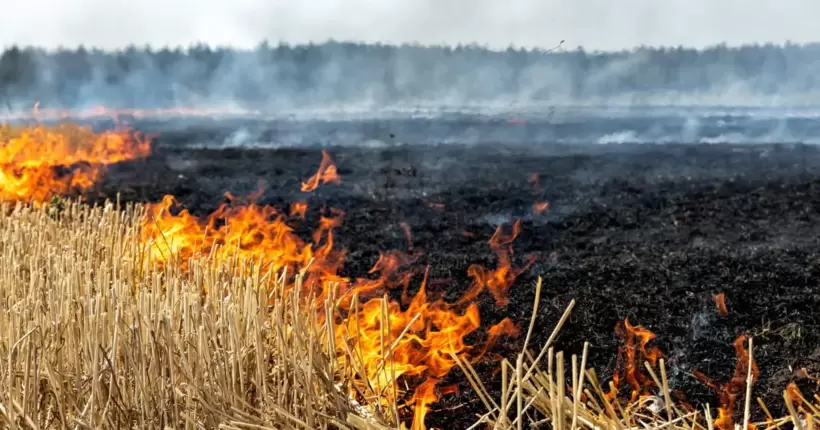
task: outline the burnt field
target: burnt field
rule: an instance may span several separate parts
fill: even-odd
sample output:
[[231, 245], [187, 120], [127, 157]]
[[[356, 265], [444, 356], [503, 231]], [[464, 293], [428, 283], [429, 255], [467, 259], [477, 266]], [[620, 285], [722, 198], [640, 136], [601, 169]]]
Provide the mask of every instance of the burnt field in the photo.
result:
[[[300, 192], [300, 183], [317, 171], [322, 149], [185, 149], [195, 132], [160, 133], [149, 159], [111, 165], [95, 199], [120, 195], [123, 201], [157, 201], [170, 193], [195, 215], [206, 215], [226, 200], [225, 191], [241, 197], [255, 191], [261, 182], [265, 190], [257, 202], [287, 211], [291, 202], [307, 201], [307, 218], [289, 223], [308, 238], [324, 206], [344, 210], [343, 224], [336, 230], [338, 246], [348, 249], [342, 275], [365, 278], [382, 251], [397, 250], [418, 254], [418, 273], [430, 266], [430, 292], [455, 302], [469, 287], [468, 267], [475, 263], [494, 268], [496, 257], [487, 243], [499, 225], [521, 221], [521, 232], [514, 244], [513, 268], [535, 261], [512, 285], [508, 304], [500, 307], [487, 292], [479, 297], [482, 325], [489, 326], [509, 316], [525, 331], [532, 312], [536, 278], [543, 277], [543, 289], [532, 346], [539, 349], [571, 299], [578, 301], [556, 344], [567, 353], [581, 353], [584, 340], [591, 343], [589, 364], [607, 381], [613, 373], [620, 341], [613, 331], [625, 318], [654, 332], [670, 368], [670, 386], [690, 404], [717, 403], [717, 394], [692, 374], [696, 370], [723, 384], [732, 377], [737, 359], [732, 344], [741, 333], [753, 336], [760, 376], [754, 390], [774, 413], [783, 412], [782, 391], [790, 381], [797, 381], [807, 395], [817, 390], [796, 374], [804, 366], [812, 376], [820, 372], [817, 278], [820, 266], [820, 150], [802, 145], [649, 145], [518, 147], [436, 145], [371, 148], [328, 147], [342, 182], [322, 186], [312, 193]], [[428, 426], [462, 428], [484, 410], [460, 372], [453, 369], [446, 382], [461, 385], [459, 394], [444, 396], [427, 419]], [[506, 356], [522, 348], [523, 336], [507, 339], [491, 351]], [[487, 381], [499, 379], [490, 360], [478, 367]], [[719, 315], [713, 295], [724, 292], [728, 315]], [[535, 202], [549, 202], [549, 208], [540, 214], [532, 209]], [[763, 418], [759, 408], [754, 407], [756, 419]]]

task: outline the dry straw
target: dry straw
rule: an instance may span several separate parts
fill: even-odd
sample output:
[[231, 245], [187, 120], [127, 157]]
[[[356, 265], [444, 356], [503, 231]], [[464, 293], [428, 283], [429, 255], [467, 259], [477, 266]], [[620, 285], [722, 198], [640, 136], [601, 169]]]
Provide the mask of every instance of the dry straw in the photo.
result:
[[357, 428], [383, 428], [389, 423], [366, 411], [352, 400], [335, 376], [337, 356], [325, 326], [318, 323], [315, 313], [301, 312], [303, 299], [266, 278], [275, 274], [261, 273], [256, 265], [236, 261], [216, 266], [193, 261], [187, 274], [171, 264], [161, 271], [147, 265], [139, 238], [140, 210], [134, 207], [120, 208], [115, 203], [93, 208], [71, 202], [62, 211], [5, 205], [0, 216], [0, 389], [0, 427], [15, 429], [67, 428], [290, 429]]

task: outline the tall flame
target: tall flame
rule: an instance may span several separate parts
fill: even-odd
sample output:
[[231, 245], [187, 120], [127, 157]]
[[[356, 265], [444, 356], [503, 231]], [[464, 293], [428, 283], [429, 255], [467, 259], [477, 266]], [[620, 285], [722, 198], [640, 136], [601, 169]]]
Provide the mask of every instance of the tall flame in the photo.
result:
[[[149, 245], [148, 258], [160, 266], [174, 257], [185, 269], [188, 259], [209, 255], [217, 260], [238, 257], [263, 261], [267, 268], [277, 271], [287, 268], [291, 272], [306, 270], [304, 285], [316, 290], [319, 299], [330, 297], [333, 285], [341, 308], [346, 312], [344, 318], [335, 325], [335, 336], [340, 360], [345, 361], [351, 357], [344, 352], [354, 350], [357, 362], [348, 364], [364, 369], [365, 379], [359, 382], [379, 391], [394, 386], [400, 379], [420, 383], [412, 396], [416, 425], [423, 425], [423, 419], [429, 405], [438, 399], [432, 387], [456, 365], [453, 355], [465, 358], [477, 358], [487, 351], [487, 347], [472, 355], [472, 347], [465, 342], [465, 337], [480, 328], [479, 310], [475, 303], [450, 304], [441, 300], [432, 300], [428, 298], [426, 270], [418, 291], [405, 307], [384, 295], [386, 290], [401, 287], [406, 290], [414, 274], [402, 270], [415, 262], [418, 256], [395, 251], [383, 253], [370, 271], [378, 278], [352, 280], [339, 275], [345, 252], [334, 248], [333, 230], [341, 223], [341, 215], [323, 217], [311, 243], [303, 241], [285, 222], [285, 216], [272, 208], [253, 204], [236, 206], [225, 203], [203, 221], [184, 210], [174, 213], [177, 203], [172, 196], [166, 196], [160, 204], [150, 205], [142, 231], [143, 239]], [[493, 343], [504, 334], [513, 335], [518, 331], [511, 321], [505, 320], [489, 329], [488, 343]], [[361, 305], [353, 297], [364, 299]]]
[[[173, 196], [166, 196], [160, 203], [149, 205], [142, 229], [142, 239], [148, 246], [147, 259], [160, 266], [175, 258], [185, 271], [189, 259], [209, 256], [217, 261], [228, 261], [236, 257], [261, 261], [266, 269], [295, 273], [304, 269], [304, 288], [310, 288], [320, 301], [333, 296], [343, 315], [333, 321], [335, 343], [340, 361], [359, 371], [353, 377], [362, 392], [384, 393], [374, 402], [402, 400], [406, 386], [412, 393], [406, 403], [413, 406], [413, 428], [422, 428], [430, 405], [438, 400], [436, 385], [457, 363], [455, 356], [464, 359], [479, 359], [498, 338], [517, 334], [517, 328], [508, 318], [489, 328], [486, 345], [480, 349], [468, 344], [464, 338], [481, 327], [478, 305], [472, 300], [485, 286], [499, 303], [505, 303], [509, 286], [524, 269], [512, 270], [510, 266], [511, 244], [520, 231], [520, 224], [516, 222], [510, 235], [499, 229], [488, 242], [499, 258], [499, 266], [494, 272], [471, 265], [469, 274], [482, 273], [464, 299], [452, 304], [428, 296], [428, 270], [424, 271], [418, 290], [411, 298], [407, 293], [416, 274], [411, 267], [421, 255], [395, 251], [383, 252], [368, 273], [376, 278], [350, 279], [339, 275], [347, 250], [335, 248], [334, 229], [341, 225], [344, 213], [331, 208], [322, 218], [310, 241], [302, 240], [286, 222], [287, 215], [273, 208], [253, 203], [234, 205], [235, 200], [224, 204], [203, 220], [179, 209]], [[324, 152], [322, 166], [307, 183], [310, 189], [336, 175], [330, 157]], [[298, 202], [289, 208], [292, 215], [302, 216], [307, 208], [306, 202]], [[400, 289], [403, 300], [399, 301], [388, 298], [387, 291]]]
[[320, 184], [333, 183], [339, 183], [340, 179], [335, 165], [329, 154], [323, 150], [322, 153], [322, 159], [318, 171], [311, 177], [307, 181], [302, 183], [301, 187], [301, 191], [306, 192], [313, 192]]
[[[616, 326], [615, 334], [622, 340], [622, 345], [619, 351], [616, 367], [616, 372], [613, 376], [613, 387], [616, 391], [624, 381], [632, 388], [631, 397], [632, 401], [636, 400], [639, 396], [646, 393], [648, 389], [655, 385], [653, 379], [642, 371], [644, 362], [654, 366], [663, 354], [657, 346], [647, 346], [657, 335], [640, 325], [634, 326], [626, 319]], [[617, 393], [613, 391], [608, 394], [610, 399], [615, 397]]]
[[31, 127], [16, 127], [0, 124], [0, 200], [27, 201], [42, 203], [55, 196], [78, 191], [89, 191], [101, 178], [106, 165], [147, 156], [150, 152], [150, 140], [125, 129], [96, 133], [87, 127], [68, 123], [55, 126], [38, 125]]
[[462, 304], [472, 301], [486, 288], [494, 298], [498, 306], [504, 306], [508, 304], [509, 296], [509, 289], [519, 275], [527, 270], [535, 261], [534, 256], [530, 258], [523, 268], [516, 269], [512, 267], [512, 259], [513, 251], [511, 245], [520, 233], [520, 220], [513, 224], [511, 233], [505, 233], [502, 226], [498, 227], [488, 243], [495, 252], [498, 260], [496, 269], [491, 270], [479, 265], [471, 265], [468, 269], [468, 275], [474, 279], [471, 287], [460, 300]]

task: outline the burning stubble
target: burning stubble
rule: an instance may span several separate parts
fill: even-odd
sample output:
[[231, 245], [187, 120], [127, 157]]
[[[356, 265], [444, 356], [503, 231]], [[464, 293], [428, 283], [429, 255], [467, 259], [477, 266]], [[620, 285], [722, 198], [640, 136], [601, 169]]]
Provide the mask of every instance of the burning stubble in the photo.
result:
[[124, 129], [96, 134], [90, 128], [68, 123], [50, 127], [42, 125], [27, 127], [0, 125], [0, 200], [16, 200], [43, 203], [53, 197], [71, 193], [90, 191], [101, 178], [107, 165], [119, 162], [146, 157], [150, 152], [150, 140]]
[[[142, 233], [143, 242], [149, 244], [148, 259], [161, 266], [175, 260], [186, 271], [192, 261], [208, 256], [218, 262], [238, 260], [258, 261], [263, 271], [274, 273], [302, 273], [304, 278], [299, 296], [309, 294], [321, 303], [332, 298], [343, 312], [343, 317], [334, 323], [335, 345], [341, 357], [354, 350], [355, 362], [345, 362], [346, 367], [362, 369], [360, 374], [348, 375], [354, 382], [351, 393], [354, 398], [373, 391], [383, 393], [379, 399], [361, 399], [366, 402], [387, 406], [406, 397], [408, 407], [412, 405], [414, 428], [423, 428], [424, 418], [430, 405], [439, 399], [434, 390], [438, 381], [449, 373], [456, 364], [453, 354], [463, 360], [478, 360], [501, 335], [517, 335], [517, 329], [508, 318], [488, 329], [488, 345], [478, 348], [465, 342], [465, 337], [481, 329], [481, 321], [475, 300], [484, 289], [488, 290], [500, 306], [506, 305], [509, 287], [528, 266], [516, 270], [511, 264], [512, 243], [520, 232], [520, 223], [515, 223], [510, 234], [499, 228], [488, 243], [499, 257], [499, 265], [494, 271], [475, 264], [468, 271], [476, 280], [463, 298], [454, 304], [428, 298], [426, 270], [417, 292], [403, 304], [385, 296], [387, 291], [400, 289], [405, 295], [414, 273], [405, 269], [419, 257], [395, 251], [383, 253], [369, 273], [380, 275], [374, 279], [349, 279], [339, 275], [347, 251], [334, 245], [334, 230], [343, 220], [343, 212], [331, 209], [320, 221], [309, 242], [303, 241], [286, 222], [286, 216], [267, 206], [224, 204], [204, 220], [192, 216], [185, 210], [172, 214], [176, 201], [168, 195], [161, 203], [148, 206]], [[324, 152], [318, 171], [301, 185], [304, 192], [314, 191], [320, 184], [337, 183], [340, 179], [328, 153]], [[292, 214], [303, 214], [308, 205], [298, 201]], [[286, 291], [297, 288], [296, 284], [287, 284]]]
[[[324, 363], [310, 361], [321, 371], [304, 373], [303, 378], [328, 378], [321, 395], [342, 403], [364, 404], [388, 421], [411, 420], [413, 428], [424, 428], [424, 419], [439, 399], [454, 392], [452, 386], [439, 386], [440, 382], [458, 366], [479, 393], [482, 389], [469, 366], [484, 356], [500, 338], [519, 335], [519, 329], [509, 318], [489, 327], [483, 326], [475, 300], [486, 290], [500, 308], [508, 304], [509, 289], [529, 266], [513, 267], [513, 243], [522, 231], [520, 222], [499, 226], [488, 242], [488, 251], [496, 253], [497, 267], [469, 266], [473, 284], [460, 300], [450, 303], [430, 295], [429, 270], [415, 268], [419, 254], [396, 251], [383, 251], [366, 278], [351, 279], [340, 275], [347, 251], [336, 246], [335, 233], [344, 220], [344, 212], [331, 208], [323, 210], [309, 241], [297, 235], [291, 222], [302, 222], [309, 205], [303, 201], [294, 202], [287, 214], [255, 202], [260, 193], [243, 200], [226, 194], [230, 201], [206, 217], [196, 217], [179, 208], [173, 196], [124, 215], [108, 205], [103, 209], [82, 209], [73, 205], [63, 217], [79, 216], [106, 231], [103, 255], [123, 255], [123, 261], [106, 261], [82, 274], [60, 266], [78, 289], [87, 289], [80, 280], [102, 276], [98, 295], [109, 283], [107, 269], [128, 269], [111, 276], [120, 280], [117, 294], [146, 294], [146, 312], [174, 298], [180, 288], [190, 288], [187, 307], [202, 299], [218, 319], [203, 324], [235, 343], [249, 342], [248, 333], [274, 330], [263, 322], [269, 310], [280, 319], [292, 313], [295, 323], [277, 325], [281, 339], [297, 334], [303, 343], [329, 353]], [[669, 389], [661, 350], [653, 345], [655, 333], [626, 319], [615, 330], [622, 342], [616, 372], [606, 394], [593, 376], [589, 378], [607, 411], [620, 410], [622, 402], [651, 403], [659, 414], [671, 402], [667, 393], [661, 402], [657, 393]], [[539, 358], [521, 355], [514, 367], [502, 361], [502, 376], [510, 387], [510, 371], [520, 391], [535, 373], [539, 384], [502, 399], [500, 405], [482, 395], [490, 410], [509, 412], [512, 399], [517, 403], [517, 418], [510, 428], [525, 420], [527, 405], [545, 412], [544, 386], [551, 396], [566, 392], [566, 383], [537, 372]], [[699, 372], [695, 373], [718, 394], [720, 405], [714, 425], [721, 430], [730, 430], [734, 425], [742, 389], [748, 390], [759, 373], [746, 337], [741, 335], [734, 344], [738, 361], [732, 379], [720, 385]], [[135, 158], [149, 153], [150, 141], [127, 138], [121, 134], [98, 134], [82, 131], [80, 142], [95, 150], [72, 148], [77, 158], [102, 164]], [[62, 228], [24, 206], [0, 225], [30, 225], [0, 230], [11, 235], [42, 229], [52, 235]], [[324, 151], [315, 174], [303, 182], [304, 193], [342, 180], [330, 155]], [[575, 377], [570, 389], [575, 420], [579, 411], [593, 402], [591, 394], [579, 391], [584, 377]], [[182, 361], [183, 369], [169, 369], [171, 380], [195, 386], [192, 370], [213, 363]], [[241, 367], [215, 383], [233, 395], [238, 383], [244, 397], [248, 391]], [[237, 349], [231, 354], [257, 349], [253, 374], [256, 390], [263, 386], [265, 360], [257, 346]], [[7, 153], [24, 155], [8, 158], [13, 167], [40, 166], [30, 160], [49, 159], [21, 149]], [[15, 195], [15, 199], [43, 203], [45, 197], [61, 192], [36, 181], [31, 189], [43, 185], [46, 191]], [[47, 129], [20, 130], [19, 136], [37, 136], [43, 142], [51, 142]], [[555, 363], [562, 363], [554, 372], [563, 374], [563, 356], [549, 351], [549, 373]], [[200, 338], [199, 353], [226, 347]], [[59, 252], [33, 250], [36, 259], [50, 260]], [[81, 246], [78, 239], [69, 241], [79, 255], [97, 248]], [[294, 410], [316, 425], [321, 414]], [[482, 332], [486, 337], [484, 343], [469, 343], [470, 334]], [[17, 270], [31, 262], [23, 259], [3, 270]], [[187, 319], [182, 328], [193, 336], [195, 323]], [[242, 315], [256, 315], [257, 322], [240, 324]], [[98, 416], [106, 405], [89, 400]], [[725, 301], [715, 298], [718, 313], [725, 312]], [[789, 387], [788, 396], [797, 403], [799, 391]], [[320, 361], [318, 354], [303, 347], [304, 355]], [[91, 399], [102, 398], [98, 382]], [[81, 233], [93, 230], [88, 225], [75, 226]], [[32, 408], [32, 399], [23, 398], [24, 408]], [[108, 311], [103, 319], [117, 318], [115, 311]], [[16, 284], [13, 294], [19, 294], [25, 286]], [[165, 412], [182, 422], [179, 412]], [[141, 330], [112, 324], [118, 330]], [[242, 281], [252, 285], [254, 289], [241, 289]], [[244, 304], [229, 306], [243, 296]], [[219, 370], [237, 369], [233, 363]], [[19, 249], [8, 255], [19, 259]], [[661, 369], [661, 377], [653, 373], [656, 366]], [[412, 285], [419, 285], [415, 293], [409, 294]], [[294, 366], [288, 362], [277, 369]], [[312, 331], [315, 324], [325, 329]], [[93, 242], [97, 236], [82, 239]]]

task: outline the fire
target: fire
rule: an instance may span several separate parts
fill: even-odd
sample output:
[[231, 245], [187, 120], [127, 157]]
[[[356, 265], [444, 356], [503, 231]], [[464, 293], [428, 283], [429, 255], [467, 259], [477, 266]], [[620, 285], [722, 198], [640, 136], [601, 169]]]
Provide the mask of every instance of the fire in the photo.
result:
[[542, 213], [546, 211], [549, 207], [549, 202], [544, 202], [538, 201], [533, 204], [533, 213], [537, 215]]
[[[441, 300], [430, 301], [426, 294], [426, 273], [420, 289], [406, 309], [402, 309], [398, 302], [384, 298], [372, 299], [363, 304], [358, 311], [352, 311], [346, 320], [336, 327], [337, 344], [346, 343], [360, 352], [360, 358], [367, 375], [367, 382], [381, 388], [393, 386], [398, 380], [412, 378], [423, 381], [414, 394], [415, 401], [427, 404], [435, 402], [437, 397], [424, 390], [425, 382], [435, 381], [446, 375], [457, 364], [451, 355], [467, 356], [470, 348], [464, 341], [464, 337], [480, 328], [480, 319], [477, 304], [471, 304], [461, 313]], [[417, 404], [415, 413], [418, 420], [420, 409]]]
[[253, 204], [235, 206], [225, 202], [203, 222], [184, 209], [175, 215], [171, 212], [179, 205], [172, 196], [165, 196], [159, 204], [149, 205], [147, 218], [142, 230], [143, 241], [149, 245], [148, 257], [152, 262], [162, 265], [171, 258], [178, 259], [185, 269], [188, 259], [211, 255], [218, 261], [236, 258], [266, 261], [266, 268], [276, 272], [286, 268], [307, 267], [311, 260], [316, 259], [308, 271], [308, 275], [336, 279], [335, 274], [344, 255], [333, 249], [333, 230], [341, 220], [333, 216], [321, 217], [319, 228], [314, 232], [314, 244], [306, 244], [285, 222], [285, 216], [272, 207]]
[[697, 370], [693, 372], [697, 378], [718, 393], [719, 397], [720, 405], [718, 409], [718, 417], [715, 421], [715, 426], [721, 430], [734, 430], [734, 424], [733, 414], [735, 409], [737, 397], [743, 392], [746, 385], [747, 376], [750, 360], [751, 366], [752, 382], [756, 381], [759, 375], [759, 370], [755, 361], [750, 359], [750, 355], [745, 346], [747, 336], [740, 336], [734, 341], [734, 346], [737, 357], [737, 362], [733, 376], [726, 384], [720, 385], [716, 383]]
[[333, 183], [340, 183], [340, 177], [338, 176], [337, 169], [330, 156], [324, 149], [322, 152], [322, 159], [318, 171], [311, 177], [307, 181], [302, 183], [301, 187], [301, 191], [306, 192], [313, 192], [320, 184]]
[[307, 202], [302, 201], [300, 202], [295, 202], [290, 205], [290, 216], [299, 218], [305, 220], [306, 214], [308, 207]]
[[512, 320], [508, 318], [504, 318], [502, 321], [490, 327], [488, 331], [488, 338], [481, 353], [480, 352], [479, 357], [486, 355], [490, 349], [494, 347], [502, 337], [517, 337], [520, 333], [519, 329]]
[[792, 403], [795, 406], [799, 408], [806, 401], [801, 391], [798, 387], [796, 383], [792, 381], [787, 386], [785, 392], [786, 399]]
[[[640, 325], [634, 326], [626, 319], [616, 326], [616, 334], [623, 342], [619, 352], [616, 366], [617, 370], [613, 377], [614, 390], [617, 390], [622, 382], [626, 382], [632, 389], [631, 400], [635, 401], [640, 395], [644, 394], [655, 384], [652, 378], [641, 371], [645, 362], [649, 362], [653, 367], [662, 356], [660, 349], [655, 346], [647, 346], [657, 335]], [[610, 400], [617, 395], [617, 391], [613, 391], [609, 393]]]
[[429, 379], [420, 385], [417, 389], [413, 399], [414, 406], [414, 418], [411, 430], [423, 430], [426, 428], [423, 424], [424, 418], [429, 411], [429, 405], [438, 400], [438, 397], [435, 392], [435, 387], [438, 382], [436, 379]]
[[89, 190], [101, 179], [106, 165], [147, 156], [150, 152], [150, 140], [125, 129], [96, 133], [87, 127], [68, 123], [55, 126], [38, 125], [30, 127], [16, 127], [0, 124], [0, 200], [27, 201], [42, 203], [54, 196]]
[[489, 241], [490, 247], [495, 251], [498, 261], [496, 270], [491, 270], [479, 265], [471, 265], [468, 269], [468, 275], [473, 278], [472, 286], [461, 299], [461, 303], [472, 301], [486, 288], [494, 298], [498, 306], [505, 306], [508, 302], [508, 290], [519, 275], [527, 270], [536, 261], [532, 256], [526, 265], [519, 269], [513, 269], [512, 264], [513, 251], [511, 245], [520, 233], [520, 221], [516, 221], [512, 227], [512, 232], [508, 234], [503, 231], [503, 226], [499, 226]]
[[[351, 280], [338, 275], [346, 252], [334, 249], [333, 230], [341, 223], [341, 215], [323, 217], [311, 243], [303, 241], [284, 221], [284, 215], [271, 208], [251, 204], [237, 207], [224, 204], [202, 222], [184, 209], [173, 215], [176, 202], [171, 196], [166, 196], [161, 203], [149, 206], [149, 213], [142, 230], [144, 241], [149, 244], [148, 258], [160, 265], [172, 258], [179, 259], [184, 268], [189, 258], [212, 255], [218, 260], [237, 256], [264, 262], [267, 268], [277, 271], [288, 268], [290, 274], [306, 268], [305, 286], [318, 287], [319, 299], [328, 298], [332, 286], [337, 284], [337, 294], [345, 300], [338, 301], [347, 316], [335, 326], [336, 343], [341, 361], [349, 358], [344, 351], [356, 350], [357, 362], [347, 364], [363, 367], [366, 380], [360, 382], [388, 395], [399, 380], [419, 382], [411, 401], [414, 405], [415, 422], [421, 423], [429, 405], [438, 399], [433, 388], [436, 381], [447, 374], [457, 364], [451, 354], [466, 358], [480, 357], [487, 349], [473, 355], [464, 338], [481, 327], [478, 306], [474, 303], [451, 304], [428, 298], [426, 271], [418, 291], [404, 308], [398, 301], [374, 295], [402, 286], [405, 293], [414, 273], [402, 269], [416, 262], [418, 256], [395, 251], [383, 253], [370, 271], [378, 278]], [[495, 343], [500, 336], [517, 334], [517, 329], [511, 321], [505, 320], [490, 329], [488, 344]], [[497, 235], [490, 241], [498, 246], [508, 245], [513, 237]], [[370, 298], [360, 305], [353, 297]]]
[[[518, 222], [508, 235], [500, 227], [488, 242], [500, 260], [495, 272], [473, 266], [468, 270], [476, 281], [464, 299], [451, 304], [428, 296], [428, 272], [424, 271], [417, 292], [411, 296], [408, 291], [418, 273], [411, 269], [421, 255], [396, 251], [383, 252], [369, 272], [370, 278], [350, 279], [339, 275], [347, 250], [335, 248], [333, 231], [341, 224], [344, 214], [332, 208], [322, 217], [310, 240], [302, 240], [286, 222], [287, 216], [274, 208], [248, 203], [239, 205], [228, 195], [230, 201], [205, 218], [197, 218], [184, 209], [178, 210], [178, 204], [172, 196], [166, 196], [160, 203], [149, 205], [142, 229], [142, 239], [148, 245], [147, 258], [159, 267], [176, 258], [185, 271], [189, 259], [209, 256], [217, 261], [229, 261], [236, 257], [263, 262], [263, 269], [278, 272], [286, 268], [290, 274], [305, 270], [304, 287], [315, 293], [319, 301], [335, 296], [341, 315], [333, 321], [335, 343], [340, 360], [358, 371], [352, 377], [358, 388], [355, 393], [372, 392], [381, 393], [378, 399], [367, 399], [372, 403], [405, 399], [413, 408], [413, 428], [424, 428], [424, 419], [431, 404], [437, 401], [436, 384], [458, 364], [453, 356], [463, 359], [478, 359], [503, 336], [515, 336], [519, 330], [508, 318], [489, 328], [483, 349], [468, 344], [464, 338], [482, 328], [478, 307], [472, 299], [486, 286], [499, 303], [505, 303], [509, 286], [524, 269], [511, 270], [511, 244], [521, 230]], [[310, 189], [336, 176], [336, 170], [327, 154], [323, 153], [322, 165], [316, 175], [304, 184]], [[290, 214], [302, 216], [307, 209], [307, 203], [297, 202], [290, 207]], [[386, 293], [399, 288], [402, 300], [393, 300]], [[412, 246], [409, 226], [403, 226]]]
[[728, 310], [726, 306], [725, 299], [725, 293], [720, 293], [715, 295], [714, 296], [714, 300], [716, 304], [718, 314], [722, 316], [728, 315]]

